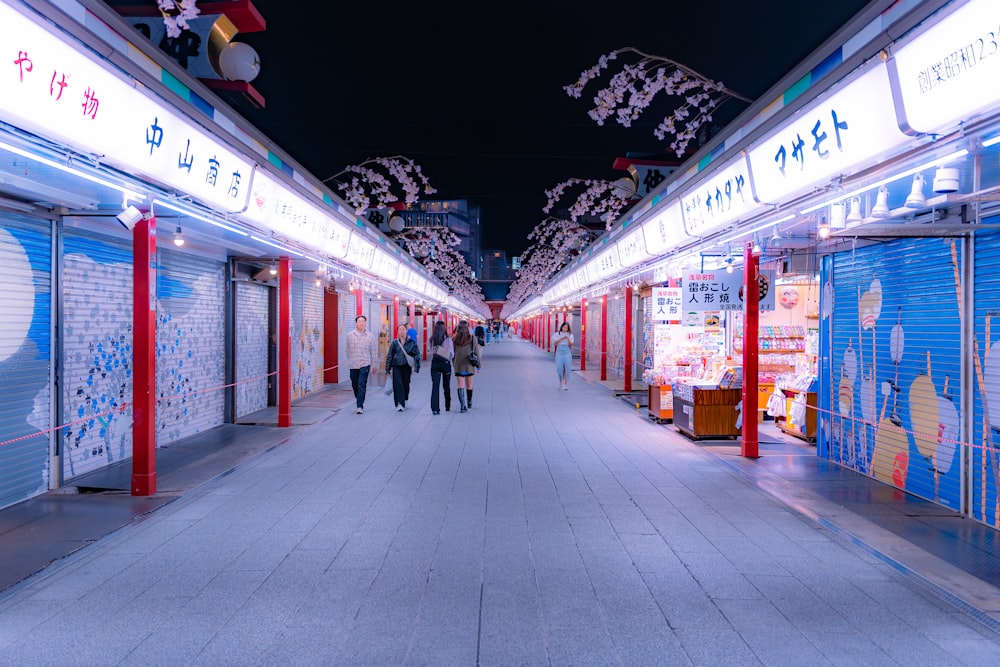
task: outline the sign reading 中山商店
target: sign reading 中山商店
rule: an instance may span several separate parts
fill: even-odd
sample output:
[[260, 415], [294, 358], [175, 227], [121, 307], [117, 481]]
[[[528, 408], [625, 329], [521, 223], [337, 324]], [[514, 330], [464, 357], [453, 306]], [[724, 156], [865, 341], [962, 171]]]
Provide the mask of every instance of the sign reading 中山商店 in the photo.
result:
[[911, 140], [900, 129], [896, 120], [888, 76], [884, 63], [879, 63], [832, 95], [811, 104], [793, 116], [778, 130], [750, 147], [748, 155], [756, 200], [769, 203], [781, 202], [818, 184], [824, 184], [840, 173], [846, 173], [856, 166], [869, 163]]
[[889, 66], [895, 66], [898, 77], [904, 127], [915, 133], [939, 133], [969, 121], [977, 112], [995, 108], [1000, 98], [1000, 25], [1000, 4], [993, 0], [972, 0], [946, 16], [939, 22], [895, 50]]
[[682, 210], [685, 230], [689, 236], [702, 236], [749, 215], [762, 207], [754, 200], [751, 189], [748, 166], [745, 158], [741, 157], [726, 165], [682, 199]]
[[675, 322], [681, 320], [683, 312], [683, 293], [682, 288], [674, 287], [653, 287], [651, 295], [652, 303], [652, 321], [657, 322]]
[[248, 207], [240, 216], [266, 227], [279, 234], [311, 246], [336, 258], [343, 258], [347, 256], [351, 229], [305, 199], [282, 187], [269, 175], [261, 170], [257, 170], [252, 186], [252, 193]]
[[173, 187], [221, 211], [238, 212], [245, 208], [254, 172], [254, 162], [227, 149], [198, 126], [93, 61], [83, 47], [75, 48], [67, 37], [50, 33], [11, 7], [0, 2], [0, 80], [0, 119], [35, 132], [40, 136], [56, 140], [83, 153], [100, 154], [102, 162]]

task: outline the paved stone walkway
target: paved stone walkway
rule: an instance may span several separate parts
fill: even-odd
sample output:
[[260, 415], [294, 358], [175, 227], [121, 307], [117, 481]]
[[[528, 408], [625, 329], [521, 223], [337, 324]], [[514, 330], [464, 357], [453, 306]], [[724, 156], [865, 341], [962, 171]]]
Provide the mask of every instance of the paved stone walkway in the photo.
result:
[[345, 410], [281, 433], [289, 440], [33, 576], [0, 599], [0, 665], [497, 665], [1000, 665], [1000, 634], [880, 559], [760, 488], [704, 448], [626, 408], [603, 387], [574, 378], [568, 391], [558, 391], [552, 357], [522, 341], [506, 341], [487, 347], [470, 412], [430, 415], [428, 371], [415, 375], [409, 410], [395, 413], [391, 399], [371, 390], [363, 416]]

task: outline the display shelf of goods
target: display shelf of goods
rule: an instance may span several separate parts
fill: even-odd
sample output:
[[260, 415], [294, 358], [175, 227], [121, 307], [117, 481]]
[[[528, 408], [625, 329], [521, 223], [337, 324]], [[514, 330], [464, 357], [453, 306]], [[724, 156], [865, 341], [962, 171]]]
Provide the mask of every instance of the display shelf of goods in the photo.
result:
[[682, 383], [676, 383], [673, 392], [673, 424], [678, 431], [692, 439], [715, 438], [734, 438], [740, 435], [741, 431], [735, 427], [740, 413], [735, 409], [741, 400], [741, 389], [736, 388], [726, 389]]
[[783, 432], [811, 442], [816, 440], [817, 418], [817, 402], [816, 381], [809, 376], [801, 376], [790, 386], [782, 386], [781, 390], [785, 397], [784, 414], [775, 416], [775, 425]]

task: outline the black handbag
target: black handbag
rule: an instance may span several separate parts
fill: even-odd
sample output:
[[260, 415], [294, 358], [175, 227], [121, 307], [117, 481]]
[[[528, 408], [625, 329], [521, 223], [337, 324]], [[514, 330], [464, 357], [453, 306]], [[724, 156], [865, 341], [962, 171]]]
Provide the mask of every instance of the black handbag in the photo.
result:
[[476, 368], [480, 368], [480, 362], [479, 355], [474, 350], [470, 350], [469, 355], [469, 360], [472, 365]]

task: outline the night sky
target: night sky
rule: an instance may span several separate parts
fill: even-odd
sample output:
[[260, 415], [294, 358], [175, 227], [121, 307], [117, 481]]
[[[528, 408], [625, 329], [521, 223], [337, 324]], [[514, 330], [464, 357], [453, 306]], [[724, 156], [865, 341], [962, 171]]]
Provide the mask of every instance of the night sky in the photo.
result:
[[[759, 97], [869, 2], [866, 0], [814, 3], [801, 0], [701, 0], [689, 2], [586, 3], [511, 0], [502, 3], [366, 1], [353, 3], [252, 0], [268, 23], [266, 32], [236, 37], [253, 45], [261, 57], [261, 74], [253, 83], [266, 99], [266, 109], [241, 112], [266, 135], [320, 180], [371, 157], [405, 155], [419, 164], [442, 199], [467, 198], [482, 207], [483, 248], [503, 248], [512, 257], [527, 248], [527, 233], [544, 218], [545, 190], [570, 178], [616, 179], [624, 174], [611, 168], [615, 158], [630, 153], [665, 158], [668, 143], [657, 140], [651, 130], [671, 109], [668, 98], [659, 96], [630, 129], [611, 123], [599, 128], [586, 114], [602, 79], [591, 83], [577, 101], [561, 90], [610, 50], [629, 46], [680, 62], [752, 99]], [[736, 100], [727, 102], [715, 118], [723, 125], [748, 106]]]

